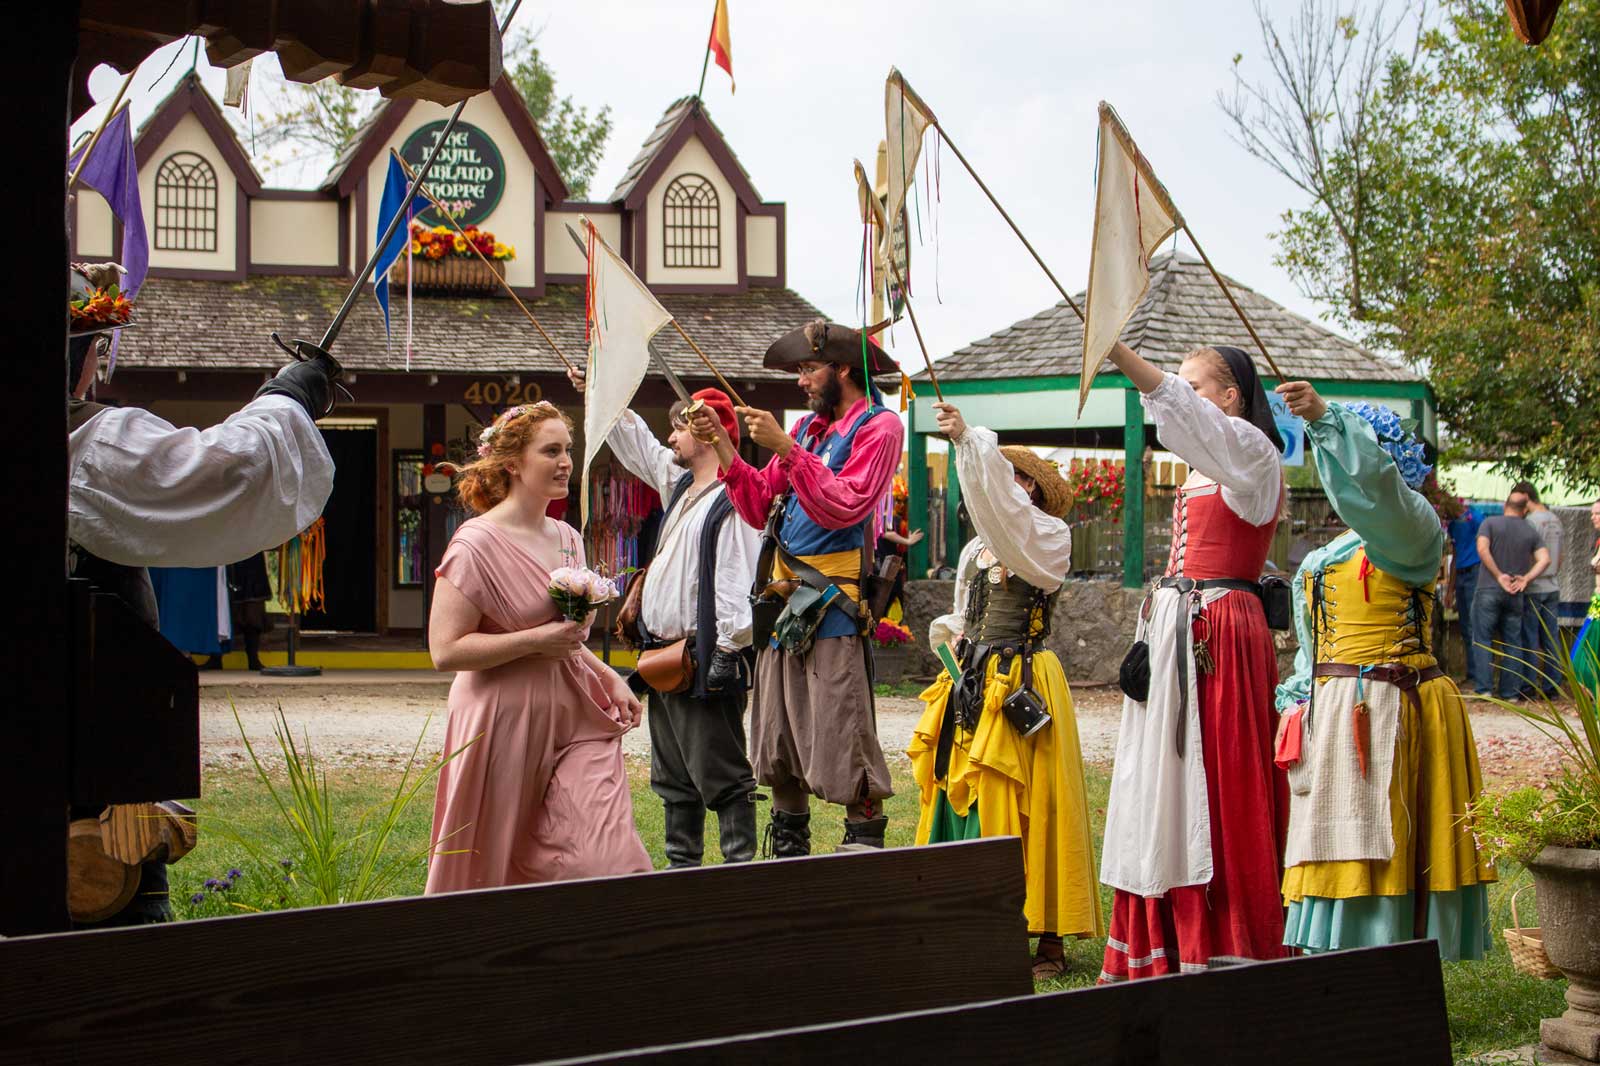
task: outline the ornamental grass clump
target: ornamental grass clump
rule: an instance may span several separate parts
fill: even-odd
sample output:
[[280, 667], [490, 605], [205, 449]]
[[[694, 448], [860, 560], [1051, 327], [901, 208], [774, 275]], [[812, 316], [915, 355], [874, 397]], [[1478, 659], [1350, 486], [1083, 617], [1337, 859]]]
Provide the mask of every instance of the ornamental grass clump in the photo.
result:
[[[1563, 660], [1555, 697], [1515, 703], [1494, 699], [1489, 702], [1518, 714], [1558, 745], [1567, 760], [1560, 775], [1543, 788], [1527, 787], [1484, 793], [1469, 809], [1478, 843], [1492, 857], [1527, 864], [1547, 846], [1600, 850], [1600, 682], [1586, 683], [1572, 662]], [[1514, 669], [1518, 664], [1514, 657], [1506, 656], [1502, 668]], [[1595, 678], [1595, 664], [1590, 663], [1586, 674]], [[1570, 701], [1572, 713], [1564, 713], [1564, 704]], [[1547, 674], [1540, 681], [1552, 680]]]
[[[427, 719], [395, 788], [385, 801], [355, 812], [339, 802], [326, 770], [315, 754], [305, 732], [297, 743], [279, 705], [273, 730], [283, 762], [281, 782], [256, 752], [236, 709], [229, 703], [257, 780], [264, 788], [279, 816], [276, 834], [248, 832], [226, 821], [207, 821], [206, 827], [250, 855], [252, 867], [269, 871], [286, 887], [273, 886], [280, 906], [323, 905], [379, 899], [395, 894], [395, 885], [432, 855], [453, 854], [426, 846], [395, 849], [395, 831], [413, 801], [448, 763], [477, 741], [476, 737], [456, 750], [419, 763], [418, 757], [432, 714]], [[215, 894], [223, 899], [244, 871], [232, 868], [217, 884], [227, 883], [227, 890], [208, 883], [190, 902], [199, 905]], [[286, 849], [295, 857], [280, 857]]]

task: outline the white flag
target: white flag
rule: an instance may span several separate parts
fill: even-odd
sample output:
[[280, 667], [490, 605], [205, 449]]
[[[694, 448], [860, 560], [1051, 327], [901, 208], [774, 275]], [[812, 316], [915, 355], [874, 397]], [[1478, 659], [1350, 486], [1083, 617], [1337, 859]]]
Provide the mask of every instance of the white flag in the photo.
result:
[[1149, 287], [1148, 256], [1183, 222], [1165, 189], [1108, 103], [1099, 104], [1098, 161], [1095, 216], [1089, 281], [1086, 299], [1079, 413], [1086, 402], [1092, 381]]
[[253, 58], [226, 70], [225, 75], [224, 105], [241, 109], [245, 108]]
[[581, 514], [586, 524], [589, 513], [589, 469], [596, 454], [629, 405], [647, 372], [650, 360], [648, 346], [650, 339], [673, 319], [620, 257], [602, 239], [588, 218], [579, 216], [589, 251], [587, 306], [589, 333], [584, 420], [585, 449], [581, 477]]
[[[885, 87], [885, 107], [888, 185], [887, 201], [884, 207], [884, 216], [899, 225], [909, 188], [914, 178], [926, 129], [936, 124], [936, 117], [895, 68], [891, 68]], [[878, 254], [881, 260], [892, 253], [893, 233], [886, 231], [881, 234]]]

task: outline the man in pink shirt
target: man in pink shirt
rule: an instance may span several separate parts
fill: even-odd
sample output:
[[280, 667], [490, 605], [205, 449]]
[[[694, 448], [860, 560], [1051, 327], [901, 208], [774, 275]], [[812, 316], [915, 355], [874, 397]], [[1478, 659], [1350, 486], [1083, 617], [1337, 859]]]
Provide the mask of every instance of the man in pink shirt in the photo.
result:
[[778, 858], [810, 854], [809, 794], [847, 808], [841, 851], [883, 846], [886, 824], [881, 801], [892, 794], [888, 770], [877, 736], [870, 675], [870, 646], [864, 635], [872, 620], [861, 593], [876, 532], [870, 528], [874, 511], [884, 499], [900, 461], [903, 431], [898, 415], [880, 405], [866, 374], [898, 373], [898, 367], [875, 342], [853, 329], [819, 319], [778, 339], [766, 353], [766, 367], [795, 370], [811, 410], [786, 434], [770, 411], [738, 407], [752, 440], [776, 454], [761, 471], [742, 461], [710, 412], [696, 412], [693, 431], [705, 441], [715, 439], [723, 481], [736, 511], [750, 526], [769, 528], [755, 579], [759, 596], [774, 607], [788, 599], [770, 642], [758, 631], [750, 755], [759, 782], [773, 790], [772, 851]]

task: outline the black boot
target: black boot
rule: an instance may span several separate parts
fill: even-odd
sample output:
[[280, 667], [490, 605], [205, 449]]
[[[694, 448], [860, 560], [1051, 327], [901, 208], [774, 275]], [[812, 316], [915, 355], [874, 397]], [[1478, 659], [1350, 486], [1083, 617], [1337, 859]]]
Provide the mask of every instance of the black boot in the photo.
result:
[[874, 818], [858, 821], [845, 820], [845, 837], [836, 851], [859, 851], [884, 848], [887, 823], [887, 816], [881, 815]]
[[810, 855], [809, 812], [796, 814], [774, 809], [766, 834], [764, 852], [768, 856], [777, 858], [802, 857]]
[[698, 867], [702, 864], [705, 809], [700, 803], [664, 803], [665, 851], [669, 861], [669, 869]]
[[756, 856], [756, 795], [752, 793], [737, 798], [717, 810], [719, 829], [720, 849], [725, 863], [750, 862]]

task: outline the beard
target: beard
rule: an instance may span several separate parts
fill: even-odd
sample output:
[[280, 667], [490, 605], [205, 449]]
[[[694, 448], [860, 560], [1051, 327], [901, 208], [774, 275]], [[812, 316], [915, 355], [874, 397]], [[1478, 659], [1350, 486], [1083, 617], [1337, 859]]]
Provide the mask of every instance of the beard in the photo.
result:
[[817, 415], [823, 417], [831, 417], [842, 400], [842, 386], [839, 380], [839, 372], [836, 368], [829, 370], [826, 382], [819, 389], [816, 395], [810, 400], [809, 407]]

